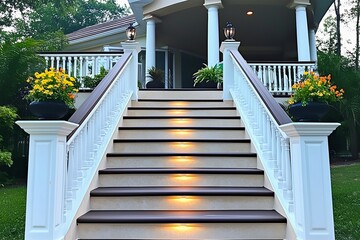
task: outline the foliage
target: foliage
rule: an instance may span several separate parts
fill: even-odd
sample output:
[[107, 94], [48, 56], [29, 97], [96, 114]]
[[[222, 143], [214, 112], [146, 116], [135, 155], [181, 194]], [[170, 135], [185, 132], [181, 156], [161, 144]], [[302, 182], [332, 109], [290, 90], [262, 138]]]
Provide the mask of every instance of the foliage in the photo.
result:
[[146, 88], [164, 88], [164, 71], [160, 69], [154, 67], [150, 67], [152, 68], [148, 69], [147, 76], [148, 77], [152, 79], [153, 80], [146, 83]]
[[95, 88], [108, 73], [110, 71], [106, 70], [103, 66], [100, 69], [100, 73], [94, 76], [95, 77], [87, 76], [83, 77], [83, 81], [84, 87], [91, 88]]
[[12, 105], [19, 106], [22, 98], [21, 94], [19, 94], [19, 89], [24, 86], [24, 80], [32, 73], [40, 69], [44, 69], [44, 60], [35, 53], [41, 48], [41, 43], [32, 39], [19, 40], [12, 36], [8, 35], [3, 35], [2, 41], [0, 44], [0, 89], [5, 90], [0, 93], [0, 105]]
[[218, 83], [222, 83], [223, 79], [223, 70], [221, 66], [219, 65], [212, 66], [208, 66], [205, 64], [203, 65], [206, 66], [202, 68], [193, 74], [194, 80], [194, 86], [199, 83], [204, 82], [208, 82], [210, 81]]
[[18, 186], [16, 187], [12, 187], [0, 188], [0, 240], [24, 240], [25, 224], [25, 220], [26, 198], [26, 186]]
[[306, 106], [310, 102], [324, 102], [329, 103], [336, 102], [342, 99], [344, 91], [343, 89], [337, 90], [337, 85], [332, 85], [331, 80], [331, 75], [325, 76], [320, 76], [313, 72], [305, 72], [302, 76], [302, 80], [300, 82], [296, 83], [292, 86], [293, 92], [292, 96], [289, 100], [289, 104], [293, 104], [297, 102], [301, 102], [302, 106]]
[[13, 163], [12, 156], [11, 152], [8, 151], [10, 148], [9, 138], [10, 140], [15, 120], [18, 116], [15, 109], [13, 108], [8, 107], [4, 106], [0, 106], [0, 166], [3, 165], [10, 167]]
[[164, 78], [164, 71], [160, 69], [154, 67], [150, 67], [152, 68], [148, 69], [148, 73], [147, 77], [151, 78], [154, 81], [163, 82]]
[[27, 81], [30, 84], [31, 88], [25, 98], [32, 101], [44, 101], [51, 100], [62, 101], [66, 103], [69, 107], [73, 108], [74, 104], [75, 95], [78, 91], [78, 85], [75, 78], [71, 77], [67, 74], [66, 74], [64, 69], [56, 70], [54, 68], [50, 68], [50, 69], [40, 73], [36, 72], [33, 77], [29, 77]]
[[12, 157], [12, 156], [11, 152], [7, 152], [7, 151], [4, 152], [0, 150], [0, 166], [3, 165], [5, 165], [9, 167], [13, 164]]
[[360, 193], [359, 180], [360, 164], [355, 164], [353, 165], [339, 166], [331, 168], [332, 191], [333, 199], [334, 213], [335, 231], [335, 235], [337, 240], [347, 240], [360, 239], [360, 222], [359, 218], [360, 212]]
[[102, 1], [92, 0], [72, 0], [70, 4], [66, 4], [66, 0], [56, 1], [52, 1], [40, 1], [26, 14], [25, 18], [21, 18], [17, 19], [15, 26], [18, 32], [20, 32], [25, 36], [37, 36], [47, 34], [51, 32], [61, 31], [67, 34], [86, 27], [105, 22], [128, 15], [129, 11], [125, 6], [118, 6], [115, 0], [106, 0]]
[[358, 140], [357, 131], [359, 130], [360, 122], [360, 72], [355, 69], [350, 60], [345, 57], [342, 57], [335, 54], [327, 54], [322, 52], [318, 52], [318, 70], [320, 74], [327, 73], [331, 73], [333, 82], [339, 87], [344, 89], [346, 92], [342, 101], [335, 105], [336, 108], [343, 118], [342, 127], [346, 129], [345, 132], [347, 133], [344, 137], [344, 141], [348, 141], [350, 138], [350, 147], [353, 157], [354, 158], [358, 158]]

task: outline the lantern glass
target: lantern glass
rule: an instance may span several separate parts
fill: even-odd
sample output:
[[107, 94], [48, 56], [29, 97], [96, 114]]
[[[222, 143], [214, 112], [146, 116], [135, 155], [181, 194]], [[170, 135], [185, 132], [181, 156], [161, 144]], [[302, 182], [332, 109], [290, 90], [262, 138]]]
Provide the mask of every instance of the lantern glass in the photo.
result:
[[131, 23], [130, 26], [126, 29], [126, 33], [128, 40], [134, 40], [136, 36], [136, 31], [135, 27], [131, 26], [133, 25]]
[[233, 39], [235, 35], [235, 26], [234, 28], [231, 22], [227, 22], [226, 27], [224, 29], [224, 34], [227, 40], [235, 40]]

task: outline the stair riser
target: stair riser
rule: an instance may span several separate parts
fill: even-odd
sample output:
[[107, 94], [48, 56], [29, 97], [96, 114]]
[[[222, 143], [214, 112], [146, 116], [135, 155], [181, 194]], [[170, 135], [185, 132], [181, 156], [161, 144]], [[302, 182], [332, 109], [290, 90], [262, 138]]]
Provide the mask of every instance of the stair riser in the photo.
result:
[[254, 224], [250, 223], [217, 223], [189, 224], [174, 224], [168, 223], [170, 224], [78, 224], [78, 230], [80, 238], [96, 239], [170, 239], [174, 240], [183, 239], [248, 239], [285, 239], [286, 224], [282, 223], [258, 223]]
[[105, 187], [125, 187], [148, 186], [228, 186], [251, 187], [263, 187], [264, 179], [263, 175], [243, 174], [172, 174], [100, 174], [100, 186]]
[[159, 168], [163, 167], [192, 168], [192, 167], [197, 168], [205, 167], [214, 168], [256, 168], [257, 163], [256, 161], [256, 157], [196, 157], [188, 156], [184, 157], [178, 156], [180, 157], [107, 157], [107, 166], [110, 168]]
[[113, 210], [111, 209], [120, 210], [230, 210], [234, 209], [241, 210], [255, 210], [253, 209], [269, 210], [273, 209], [273, 196], [184, 196], [146, 196], [124, 197], [97, 197], [91, 197], [91, 205], [92, 209], [103, 210]]
[[122, 126], [132, 126], [132, 127], [136, 126], [159, 127], [242, 127], [243, 125], [239, 119], [201, 119], [181, 118], [175, 118], [171, 119], [124, 119]]
[[245, 137], [245, 130], [187, 130], [189, 129], [181, 130], [183, 129], [178, 130], [174, 129], [175, 130], [146, 130], [142, 129], [136, 130], [126, 130], [120, 129], [118, 132], [117, 138], [122, 139], [141, 139], [139, 138], [146, 139], [226, 139], [241, 139]]
[[187, 99], [185, 100], [193, 99], [197, 99], [206, 100], [210, 99], [213, 100], [213, 99], [217, 100], [222, 99], [222, 91], [169, 91], [152, 91], [146, 90], [148, 91], [139, 91], [139, 99], [168, 99], [172, 100], [177, 99]]
[[250, 152], [250, 143], [231, 143], [215, 142], [211, 143], [207, 142], [206, 143], [198, 142], [126, 142], [122, 143], [114, 143], [114, 152], [125, 153], [132, 153], [136, 152], [145, 153], [209, 153], [213, 152], [226, 153], [244, 153]]
[[209, 109], [203, 110], [186, 110], [182, 109], [168, 110], [151, 109], [147, 110], [128, 110], [127, 113], [128, 116], [172, 116], [176, 117], [189, 116], [234, 116], [238, 115], [236, 110], [213, 110]]
[[230, 107], [234, 106], [233, 102], [232, 101], [220, 102], [210, 102], [212, 101], [206, 102], [207, 101], [201, 102], [181, 101], [167, 101], [163, 102], [149, 101], [143, 101], [135, 102], [137, 101], [132, 101], [131, 106], [142, 107]]

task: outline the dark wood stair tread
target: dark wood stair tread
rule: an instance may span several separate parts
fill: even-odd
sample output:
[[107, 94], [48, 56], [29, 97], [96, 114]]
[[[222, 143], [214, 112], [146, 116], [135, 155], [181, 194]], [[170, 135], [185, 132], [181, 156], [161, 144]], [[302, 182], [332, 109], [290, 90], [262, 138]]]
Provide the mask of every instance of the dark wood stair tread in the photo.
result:
[[170, 106], [172, 107], [166, 106], [131, 106], [133, 107], [128, 107], [128, 110], [236, 110], [236, 107], [228, 106], [211, 106], [201, 107], [197, 106], [191, 107], [192, 106], [187, 107], [181, 106]]
[[113, 152], [115, 153], [109, 153], [108, 152], [107, 157], [162, 157], [181, 156], [186, 157], [184, 156], [191, 157], [240, 157], [238, 158], [245, 157], [255, 157], [258, 155], [255, 153], [218, 153], [220, 152], [212, 153], [209, 152], [205, 153], [140, 153], [136, 152], [132, 153], [119, 153]]
[[211, 186], [212, 187], [206, 186], [196, 187], [182, 186], [168, 187], [162, 186], [160, 187], [100, 187], [91, 191], [90, 195], [95, 197], [106, 196], [174, 196], [172, 195], [181, 196], [189, 196], [187, 195], [196, 196], [272, 196], [275, 194], [268, 189], [264, 187], [231, 187], [223, 186], [225, 187]]
[[100, 174], [254, 174], [258, 175], [259, 174], [263, 174], [263, 171], [258, 169], [252, 168], [107, 168], [99, 171]]
[[124, 116], [123, 119], [240, 119], [240, 116]]
[[118, 128], [120, 131], [123, 130], [211, 130], [229, 130], [234, 131], [238, 130], [243, 131], [245, 130], [245, 127], [200, 127], [191, 126], [187, 127], [167, 126], [122, 126]]
[[220, 223], [286, 223], [286, 218], [285, 218], [274, 210], [92, 210], [77, 219], [77, 223]]
[[173, 139], [114, 139], [113, 141], [114, 143], [129, 142], [147, 142], [151, 143], [156, 142], [196, 142], [209, 143], [213, 142], [220, 143], [249, 143], [251, 142], [250, 139], [233, 139], [229, 138], [223, 139], [181, 139], [175, 138]]

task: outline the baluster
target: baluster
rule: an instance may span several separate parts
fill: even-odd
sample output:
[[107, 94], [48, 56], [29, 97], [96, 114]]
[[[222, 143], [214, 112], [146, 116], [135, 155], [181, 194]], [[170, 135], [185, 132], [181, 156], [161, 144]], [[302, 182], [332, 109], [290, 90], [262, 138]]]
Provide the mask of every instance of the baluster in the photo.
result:
[[45, 57], [46, 68], [50, 67], [49, 66], [49, 58], [50, 57], [46, 56]]
[[78, 71], [77, 73], [78, 66], [77, 62], [78, 58], [76, 55], [74, 58], [74, 77], [77, 78], [78, 78]]
[[55, 58], [53, 56], [49, 59], [51, 59], [51, 68], [54, 68], [54, 62]]
[[56, 56], [56, 66], [54, 66], [55, 69], [59, 69], [60, 67], [60, 59], [62, 59], [58, 56], [57, 58]]
[[284, 160], [286, 164], [285, 168], [285, 174], [286, 178], [285, 187], [286, 192], [284, 192], [285, 197], [286, 199], [289, 203], [291, 205], [293, 204], [293, 200], [292, 183], [292, 171], [290, 153], [290, 148], [289, 139], [284, 139]]
[[95, 76], [96, 66], [96, 61], [95, 56], [93, 56], [91, 57], [92, 63], [91, 67], [92, 65], [91, 77], [94, 77]]
[[66, 65], [66, 57], [63, 56], [62, 59], [62, 67], [65, 71], [66, 72], [67, 72]]
[[68, 68], [67, 74], [70, 76], [73, 76], [71, 75], [72, 71], [72, 57], [70, 56], [67, 58], [68, 64], [67, 66]]

